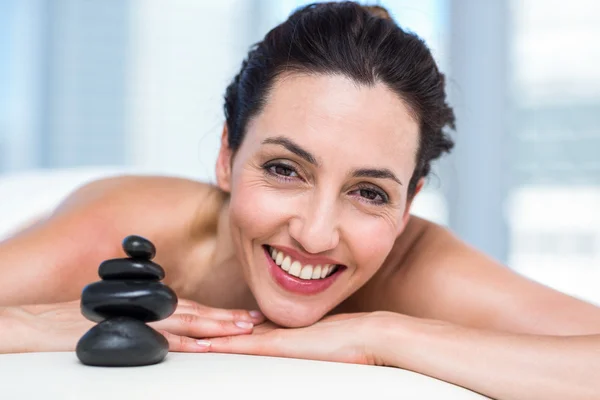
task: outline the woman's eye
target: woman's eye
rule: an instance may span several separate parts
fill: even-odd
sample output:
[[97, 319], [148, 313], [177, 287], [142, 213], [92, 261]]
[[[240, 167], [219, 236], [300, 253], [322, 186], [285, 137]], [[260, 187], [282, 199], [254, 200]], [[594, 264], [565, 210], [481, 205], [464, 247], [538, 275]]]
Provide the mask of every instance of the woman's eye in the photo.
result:
[[377, 190], [373, 188], [357, 188], [353, 193], [362, 199], [363, 199], [370, 203], [379, 205], [388, 203], [388, 196], [382, 191]]
[[382, 200], [381, 196], [376, 192], [371, 190], [365, 189], [360, 189], [359, 194], [360, 192], [360, 196], [368, 199], [369, 200], [375, 201], [376, 200]]
[[274, 175], [290, 178], [298, 177], [297, 173], [293, 168], [283, 164], [273, 164], [266, 167], [267, 171]]

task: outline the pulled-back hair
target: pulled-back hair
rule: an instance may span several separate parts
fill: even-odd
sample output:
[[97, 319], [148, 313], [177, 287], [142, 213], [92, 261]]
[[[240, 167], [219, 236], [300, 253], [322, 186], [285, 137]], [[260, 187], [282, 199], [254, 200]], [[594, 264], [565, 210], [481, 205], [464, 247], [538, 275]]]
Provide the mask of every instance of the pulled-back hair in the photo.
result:
[[288, 72], [327, 74], [341, 74], [360, 84], [370, 86], [381, 82], [394, 92], [407, 104], [420, 128], [420, 136], [415, 169], [408, 188], [409, 195], [413, 196], [418, 180], [430, 174], [431, 162], [452, 149], [454, 143], [445, 131], [446, 126], [455, 129], [453, 109], [446, 103], [445, 80], [425, 43], [415, 35], [405, 31], [398, 26], [383, 7], [373, 6], [362, 6], [354, 2], [333, 2], [312, 4], [298, 9], [284, 22], [267, 33], [263, 40], [253, 46], [242, 64], [241, 70], [226, 90], [224, 107], [228, 133], [229, 146], [234, 152], [242, 143], [249, 120], [261, 111], [277, 77]]

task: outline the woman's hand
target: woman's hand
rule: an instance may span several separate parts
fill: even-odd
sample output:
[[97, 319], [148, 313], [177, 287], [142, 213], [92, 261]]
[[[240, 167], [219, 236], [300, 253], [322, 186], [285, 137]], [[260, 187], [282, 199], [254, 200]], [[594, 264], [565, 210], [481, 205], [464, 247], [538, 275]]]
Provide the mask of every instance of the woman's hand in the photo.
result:
[[[10, 336], [2, 339], [10, 341], [9, 346], [2, 345], [2, 352], [74, 351], [78, 341], [95, 323], [86, 319], [81, 313], [80, 300], [70, 302], [2, 308], [0, 315], [0, 329], [7, 326]], [[245, 334], [251, 334], [254, 326], [263, 322], [265, 318], [258, 312], [251, 312], [244, 310], [230, 310], [207, 307], [192, 301], [180, 299], [176, 310], [168, 319], [147, 324], [166, 336], [171, 351], [200, 352], [209, 351], [206, 341], [196, 339]]]
[[148, 324], [165, 336], [169, 343], [170, 351], [185, 352], [195, 352], [208, 351], [208, 342], [204, 338], [250, 334], [255, 326], [264, 322], [265, 318], [259, 311], [231, 310], [207, 307], [192, 301], [180, 299], [175, 313], [167, 319]]
[[222, 337], [211, 340], [210, 352], [232, 353], [284, 357], [361, 364], [380, 365], [384, 364], [377, 350], [377, 344], [385, 333], [387, 313], [381, 312], [368, 313], [344, 314], [327, 317], [311, 326], [300, 328], [289, 329], [281, 328], [269, 322], [256, 327], [252, 335]]

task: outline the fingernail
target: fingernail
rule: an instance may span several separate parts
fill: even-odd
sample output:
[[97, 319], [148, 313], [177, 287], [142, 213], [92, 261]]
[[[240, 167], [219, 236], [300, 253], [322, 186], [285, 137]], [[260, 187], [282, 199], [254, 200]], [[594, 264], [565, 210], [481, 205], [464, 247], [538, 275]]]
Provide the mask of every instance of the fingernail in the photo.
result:
[[198, 340], [196, 341], [197, 345], [198, 345], [202, 347], [209, 347], [211, 345], [210, 341], [204, 340]]
[[263, 316], [261, 312], [256, 310], [252, 310], [254, 311], [250, 311], [249, 313], [252, 318], [261, 318]]
[[249, 329], [253, 327], [253, 324], [249, 322], [243, 321], [236, 321], [235, 324], [237, 326], [240, 328], [245, 329]]

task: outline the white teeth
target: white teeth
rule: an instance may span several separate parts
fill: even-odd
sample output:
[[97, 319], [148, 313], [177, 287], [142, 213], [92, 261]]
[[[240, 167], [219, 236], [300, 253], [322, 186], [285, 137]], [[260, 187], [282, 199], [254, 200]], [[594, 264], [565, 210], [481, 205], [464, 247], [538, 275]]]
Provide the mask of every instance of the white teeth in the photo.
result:
[[283, 261], [281, 265], [281, 268], [285, 271], [289, 271], [291, 266], [291, 260], [289, 256], [286, 256]]
[[313, 272], [311, 278], [312, 279], [320, 279], [321, 275], [321, 269], [322, 269], [321, 265], [318, 265], [313, 268]]
[[291, 265], [291, 266], [288, 272], [290, 274], [297, 277], [300, 277], [300, 273], [302, 268], [302, 266], [299, 261], [294, 261]]
[[276, 257], [272, 257], [275, 259], [276, 264], [280, 266], [282, 264], [284, 257], [284, 256], [282, 252], [278, 252], [276, 255]]
[[299, 278], [309, 280], [312, 278], [313, 272], [313, 266], [311, 265], [307, 265], [303, 267], [302, 268]]
[[330, 266], [329, 264], [324, 264], [321, 271], [321, 279], [325, 278], [328, 274]]
[[271, 248], [270, 254], [275, 263], [291, 275], [298, 277], [303, 280], [320, 279], [326, 278], [334, 272], [335, 273], [336, 265], [326, 264], [313, 266], [309, 264], [304, 266], [298, 261], [293, 261], [290, 257], [285, 255], [284, 253], [273, 248]]

